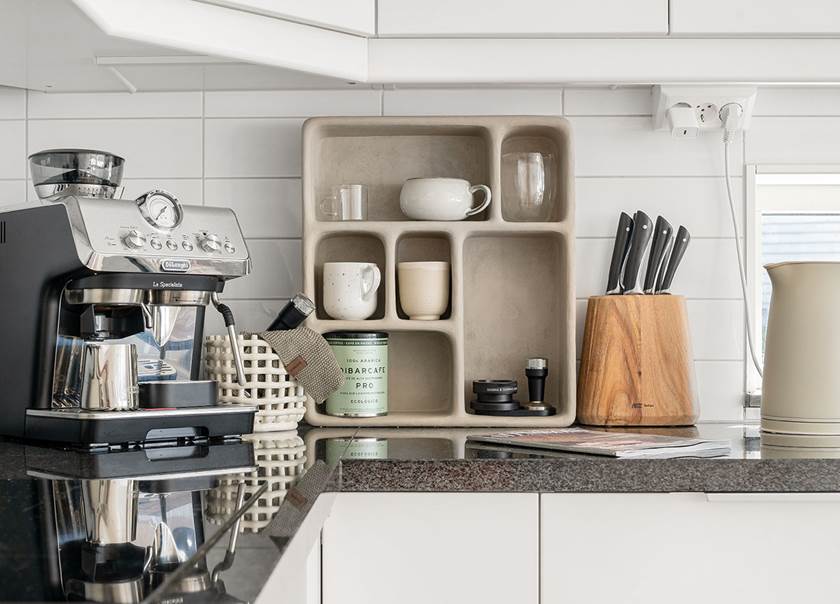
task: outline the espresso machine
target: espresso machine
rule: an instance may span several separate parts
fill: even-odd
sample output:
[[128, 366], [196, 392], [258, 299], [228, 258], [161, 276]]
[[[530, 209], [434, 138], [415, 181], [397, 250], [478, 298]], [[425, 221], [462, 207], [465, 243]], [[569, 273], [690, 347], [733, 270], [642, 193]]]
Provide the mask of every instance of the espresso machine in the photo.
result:
[[151, 191], [134, 200], [116, 199], [124, 161], [111, 153], [87, 150], [51, 150], [29, 156], [34, 188], [44, 203], [0, 213], [0, 279], [5, 284], [0, 300], [0, 434], [91, 447], [150, 442], [222, 438], [251, 432], [256, 408], [245, 405], [217, 405], [217, 382], [201, 380], [201, 353], [205, 315], [210, 304], [224, 315], [240, 385], [244, 377], [232, 312], [219, 298], [227, 281], [250, 273], [250, 257], [238, 222], [231, 209], [181, 205], [174, 196], [162, 190]]

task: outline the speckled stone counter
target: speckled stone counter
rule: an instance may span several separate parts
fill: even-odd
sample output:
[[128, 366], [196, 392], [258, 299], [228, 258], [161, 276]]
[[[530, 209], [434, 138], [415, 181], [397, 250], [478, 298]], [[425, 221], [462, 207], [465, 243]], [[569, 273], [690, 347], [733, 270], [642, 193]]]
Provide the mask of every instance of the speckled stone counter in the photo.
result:
[[[328, 488], [341, 492], [575, 492], [599, 493], [681, 492], [840, 492], [840, 459], [829, 457], [837, 452], [796, 448], [762, 447], [757, 427], [736, 425], [701, 425], [696, 428], [656, 431], [696, 437], [731, 441], [731, 452], [725, 457], [654, 460], [620, 460], [590, 456], [549, 453], [468, 443], [465, 438], [477, 430], [422, 431], [418, 430], [360, 430], [355, 433], [356, 440], [373, 439], [390, 443], [386, 459], [361, 459], [345, 456], [338, 472]], [[448, 455], [443, 444], [447, 438], [453, 445]], [[323, 438], [337, 438], [324, 433]]]
[[597, 493], [672, 492], [840, 492], [840, 460], [765, 460], [697, 459], [671, 460], [518, 460], [388, 461], [343, 461], [340, 475], [328, 488], [343, 492], [580, 492]]

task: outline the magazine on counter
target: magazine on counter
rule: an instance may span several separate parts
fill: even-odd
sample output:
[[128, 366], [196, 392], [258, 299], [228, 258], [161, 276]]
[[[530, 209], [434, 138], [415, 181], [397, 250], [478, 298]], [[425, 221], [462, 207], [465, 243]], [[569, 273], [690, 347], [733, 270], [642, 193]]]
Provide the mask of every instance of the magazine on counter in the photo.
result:
[[609, 432], [572, 427], [563, 429], [546, 429], [511, 431], [468, 436], [467, 440], [471, 441], [526, 448], [547, 449], [572, 453], [581, 453], [631, 459], [638, 458], [714, 457], [728, 454], [730, 450], [730, 442], [723, 440], [711, 440], [625, 432]]

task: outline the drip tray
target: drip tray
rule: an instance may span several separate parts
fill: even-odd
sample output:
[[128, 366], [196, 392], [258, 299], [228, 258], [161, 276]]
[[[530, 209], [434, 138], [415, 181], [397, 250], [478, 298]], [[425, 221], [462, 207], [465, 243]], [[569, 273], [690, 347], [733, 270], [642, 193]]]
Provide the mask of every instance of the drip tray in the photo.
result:
[[182, 381], [163, 380], [159, 381], [147, 381], [139, 383], [139, 406], [143, 409], [173, 409], [203, 407], [213, 406], [217, 404], [218, 398], [218, 384], [215, 380], [193, 381]]

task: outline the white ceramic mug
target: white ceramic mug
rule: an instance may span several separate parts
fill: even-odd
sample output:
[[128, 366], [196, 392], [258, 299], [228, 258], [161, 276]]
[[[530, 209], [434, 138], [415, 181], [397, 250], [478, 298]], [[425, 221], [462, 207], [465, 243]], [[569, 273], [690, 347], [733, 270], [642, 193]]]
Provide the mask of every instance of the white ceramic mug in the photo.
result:
[[450, 267], [448, 262], [438, 262], [401, 262], [397, 266], [400, 304], [404, 312], [413, 320], [438, 320], [446, 310], [449, 301], [450, 275]]
[[[491, 189], [485, 185], [472, 185], [466, 180], [455, 178], [411, 178], [403, 184], [400, 196], [400, 208], [407, 217], [417, 220], [428, 220], [451, 221], [461, 220], [484, 211], [491, 203]], [[473, 194], [480, 189], [484, 194], [484, 201], [479, 205], [473, 208]]]
[[331, 318], [341, 320], [363, 320], [368, 318], [376, 312], [377, 302], [377, 291], [381, 283], [381, 272], [376, 264], [364, 262], [328, 262], [323, 265], [323, 304], [327, 313]]

